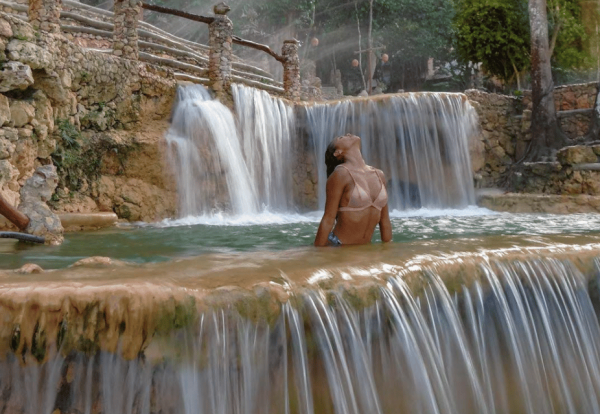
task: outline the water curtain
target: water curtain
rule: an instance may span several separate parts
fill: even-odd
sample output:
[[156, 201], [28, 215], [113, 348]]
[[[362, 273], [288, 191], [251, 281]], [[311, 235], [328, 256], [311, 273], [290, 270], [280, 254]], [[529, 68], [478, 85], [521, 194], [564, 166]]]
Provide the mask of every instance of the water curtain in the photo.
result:
[[[27, 349], [18, 355], [8, 352], [0, 362], [1, 411], [35, 414], [59, 412], [140, 414], [161, 413], [211, 414], [294, 413], [310, 414], [415, 413], [588, 413], [600, 411], [600, 330], [594, 305], [598, 304], [597, 264], [587, 277], [569, 261], [553, 259], [486, 261], [467, 277], [459, 267], [450, 272], [439, 268], [424, 268], [418, 279], [392, 275], [385, 284], [366, 287], [298, 290], [291, 298], [275, 307], [254, 307], [248, 298], [199, 311], [191, 324], [174, 330], [167, 336], [155, 336], [145, 351], [129, 361], [116, 354], [96, 350], [63, 352], [54, 350], [43, 364], [37, 364]], [[5, 319], [1, 329], [11, 329]], [[266, 304], [262, 298], [253, 303]]]
[[362, 152], [367, 163], [383, 170], [386, 175], [391, 209], [401, 210], [424, 207], [433, 208], [456, 208], [474, 204], [474, 194], [468, 141], [476, 131], [477, 115], [463, 94], [433, 93], [409, 93], [400, 95], [380, 96], [370, 99], [352, 100], [307, 106], [305, 115], [318, 171], [319, 195], [319, 207], [324, 208], [325, 195], [326, 169], [324, 163], [324, 152], [333, 138], [348, 133], [356, 134], [362, 138]]
[[[293, 191], [304, 191], [304, 180], [300, 181], [301, 189], [295, 189], [292, 178], [299, 160], [310, 160], [304, 168], [318, 171], [318, 204], [323, 209], [326, 177], [323, 152], [334, 137], [350, 132], [361, 136], [363, 153], [367, 162], [383, 170], [387, 174], [391, 208], [401, 210], [420, 207], [455, 208], [475, 204], [468, 145], [468, 139], [475, 131], [476, 113], [463, 95], [435, 93], [392, 95], [363, 100], [348, 100], [330, 104], [317, 104], [294, 108], [282, 100], [271, 97], [267, 92], [233, 84], [232, 91], [235, 103], [235, 115], [226, 107], [211, 98], [210, 94], [201, 86], [180, 87], [167, 140], [171, 149], [171, 163], [175, 168], [180, 197], [180, 216], [208, 214], [217, 211], [227, 211], [236, 214], [254, 214], [265, 210], [283, 212], [295, 211], [300, 196]], [[299, 127], [297, 116], [302, 117], [304, 129]]]
[[290, 161], [289, 144], [294, 127], [292, 109], [281, 101], [270, 97], [266, 92], [234, 85], [233, 93], [237, 110], [235, 116], [228, 108], [212, 98], [210, 94], [203, 86], [179, 87], [171, 127], [166, 136], [169, 147], [170, 164], [174, 167], [179, 196], [180, 216], [196, 216], [218, 211], [228, 211], [236, 215], [253, 214], [266, 209], [273, 211], [287, 211], [292, 208], [290, 175], [285, 173]]

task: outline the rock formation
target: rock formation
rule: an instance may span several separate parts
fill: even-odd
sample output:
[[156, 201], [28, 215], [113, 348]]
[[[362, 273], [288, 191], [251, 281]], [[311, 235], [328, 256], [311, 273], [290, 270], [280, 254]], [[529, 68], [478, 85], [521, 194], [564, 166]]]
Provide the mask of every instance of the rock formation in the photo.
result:
[[36, 236], [46, 237], [46, 244], [58, 245], [62, 243], [64, 231], [60, 220], [56, 214], [51, 211], [46, 202], [50, 200], [58, 184], [58, 176], [56, 172], [56, 168], [52, 165], [47, 165], [38, 168], [33, 175], [25, 183], [20, 192], [21, 198], [21, 203], [19, 206], [19, 210], [30, 218], [29, 224], [25, 231]]

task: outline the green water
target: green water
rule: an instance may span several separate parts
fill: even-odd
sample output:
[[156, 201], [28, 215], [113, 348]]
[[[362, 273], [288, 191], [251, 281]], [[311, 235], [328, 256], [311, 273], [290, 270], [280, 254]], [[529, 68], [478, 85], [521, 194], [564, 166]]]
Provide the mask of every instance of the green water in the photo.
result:
[[[304, 247], [311, 248], [320, 218], [317, 214], [306, 216], [280, 215], [261, 216], [245, 220], [197, 220], [200, 224], [168, 223], [157, 226], [144, 225], [115, 228], [94, 232], [67, 233], [62, 246], [43, 246], [17, 243], [11, 240], [0, 239], [0, 269], [15, 269], [26, 263], [35, 263], [46, 269], [63, 268], [83, 258], [91, 256], [104, 256], [136, 263], [168, 261], [176, 258], [198, 256], [210, 253], [228, 253], [262, 251], [282, 251], [293, 248]], [[409, 243], [422, 240], [465, 239], [483, 236], [571, 234], [575, 238], [579, 235], [600, 234], [600, 215], [590, 214], [560, 215], [512, 214], [493, 214], [481, 208], [463, 211], [399, 213], [392, 220], [394, 243]], [[379, 242], [379, 235], [377, 230], [372, 241]]]

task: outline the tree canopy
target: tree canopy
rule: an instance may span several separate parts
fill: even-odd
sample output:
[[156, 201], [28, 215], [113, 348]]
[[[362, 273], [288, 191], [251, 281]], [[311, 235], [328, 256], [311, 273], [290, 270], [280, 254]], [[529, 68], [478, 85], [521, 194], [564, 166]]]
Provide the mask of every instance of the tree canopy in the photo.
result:
[[[435, 59], [437, 67], [453, 61], [458, 68], [469, 62], [481, 62], [486, 72], [507, 82], [527, 72], [530, 66], [530, 37], [528, 19], [527, 0], [373, 0], [372, 42], [374, 47], [386, 47], [376, 52], [379, 57], [384, 52], [389, 55], [389, 62], [378, 69], [388, 70], [390, 88], [419, 89], [423, 84], [429, 58]], [[301, 56], [317, 62], [317, 74], [327, 83], [331, 69], [339, 69], [345, 79], [360, 77], [360, 72], [350, 64], [356, 56], [355, 51], [366, 48], [370, 9], [370, 0], [227, 0], [232, 9], [230, 13], [236, 33], [248, 39], [269, 44], [274, 49], [280, 48], [282, 39], [295, 35], [302, 43]], [[583, 27], [580, 0], [547, 0], [550, 44], [553, 68], [558, 69], [584, 68], [591, 65], [590, 56], [586, 49], [586, 33]], [[180, 19], [149, 13], [147, 19], [180, 36], [203, 42], [207, 41], [207, 27], [191, 22], [182, 24]], [[199, 14], [209, 15], [216, 0], [145, 0], [152, 3]], [[311, 37], [319, 38], [319, 47], [310, 47]], [[107, 4], [107, 0], [83, 0], [89, 3], [102, 3]], [[359, 46], [359, 29], [362, 40]]]
[[[459, 54], [464, 60], [483, 63], [485, 69], [488, 73], [505, 81], [511, 80], [530, 67], [530, 35], [526, 0], [455, 0], [456, 13], [454, 23], [456, 34], [456, 45]], [[581, 7], [578, 0], [548, 0], [548, 15], [550, 50], [552, 63], [555, 68], [581, 68], [589, 64], [590, 56], [583, 46], [586, 35], [581, 16]]]
[[509, 80], [518, 72], [529, 66], [530, 43], [529, 36], [529, 26], [526, 1], [521, 0], [458, 0], [456, 4], [457, 10], [455, 21], [456, 35], [456, 44], [459, 55], [466, 61], [481, 62], [487, 72], [504, 80]]

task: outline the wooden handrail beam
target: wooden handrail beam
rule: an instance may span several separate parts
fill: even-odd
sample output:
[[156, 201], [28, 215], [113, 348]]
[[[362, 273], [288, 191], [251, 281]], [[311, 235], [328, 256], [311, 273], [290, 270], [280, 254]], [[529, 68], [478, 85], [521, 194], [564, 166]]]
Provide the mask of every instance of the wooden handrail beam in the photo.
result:
[[[142, 3], [142, 8], [153, 11], [185, 18], [190, 20], [209, 24], [213, 22], [215, 18], [202, 16], [177, 10], [160, 6], [150, 4], [146, 3]], [[235, 44], [248, 47], [265, 52], [270, 55], [278, 61], [282, 63], [285, 63], [285, 58], [272, 50], [269, 46], [243, 39], [237, 36], [233, 36], [232, 39]]]
[[0, 215], [6, 217], [9, 221], [15, 225], [21, 230], [25, 230], [29, 224], [30, 220], [27, 216], [19, 211], [14, 207], [7, 202], [0, 193]]
[[239, 45], [248, 47], [265, 52], [270, 55], [274, 58], [281, 63], [285, 63], [285, 58], [274, 51], [267, 45], [261, 44], [247, 40], [241, 38], [237, 36], [232, 36], [233, 43]]
[[142, 3], [142, 8], [145, 9], [162, 13], [166, 14], [170, 14], [176, 16], [185, 18], [190, 20], [208, 24], [212, 23], [215, 18], [202, 16], [173, 9], [146, 3]]

